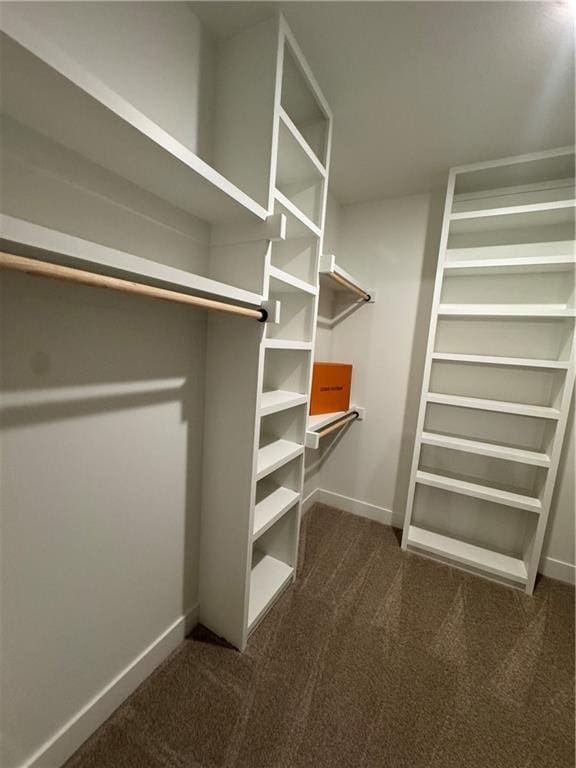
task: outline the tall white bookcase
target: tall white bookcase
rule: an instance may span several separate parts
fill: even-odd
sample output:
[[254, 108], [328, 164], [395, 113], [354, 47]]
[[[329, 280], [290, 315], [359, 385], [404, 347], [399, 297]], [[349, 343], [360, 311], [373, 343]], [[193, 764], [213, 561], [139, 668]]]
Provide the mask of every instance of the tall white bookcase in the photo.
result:
[[[280, 307], [277, 321], [247, 329], [224, 317], [210, 317], [209, 328], [203, 506], [200, 563], [200, 621], [242, 650], [250, 634], [296, 574], [304, 466], [303, 461], [318, 294], [319, 264], [326, 203], [332, 116], [328, 106], [288, 26], [280, 16], [275, 32], [274, 80], [269, 100], [272, 120], [269, 214], [286, 222], [281, 237], [263, 241], [259, 263], [251, 246], [248, 259], [261, 278], [263, 296], [269, 307]], [[234, 268], [236, 253], [227, 268]]]
[[574, 148], [562, 149], [454, 168], [449, 175], [421, 399], [402, 543], [403, 547], [533, 593], [574, 385], [575, 351]]

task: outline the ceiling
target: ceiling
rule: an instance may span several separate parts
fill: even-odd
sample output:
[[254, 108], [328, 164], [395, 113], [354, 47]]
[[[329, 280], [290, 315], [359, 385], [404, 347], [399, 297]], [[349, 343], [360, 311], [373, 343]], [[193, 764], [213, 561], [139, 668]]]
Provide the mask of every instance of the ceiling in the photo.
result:
[[430, 191], [444, 185], [449, 166], [535, 151], [574, 143], [574, 0], [536, 2], [216, 2], [190, 3], [215, 38], [224, 38], [280, 9], [288, 20], [335, 115], [331, 173], [331, 192], [343, 204]]

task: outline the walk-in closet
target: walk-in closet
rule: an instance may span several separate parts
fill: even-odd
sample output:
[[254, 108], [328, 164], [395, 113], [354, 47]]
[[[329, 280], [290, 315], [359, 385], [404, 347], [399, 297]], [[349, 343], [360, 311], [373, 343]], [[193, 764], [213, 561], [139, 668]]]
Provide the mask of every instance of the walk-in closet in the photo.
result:
[[575, 398], [575, 66], [576, 11], [571, 0], [524, 2], [348, 2], [0, 1], [0, 767], [16, 768], [574, 768]]

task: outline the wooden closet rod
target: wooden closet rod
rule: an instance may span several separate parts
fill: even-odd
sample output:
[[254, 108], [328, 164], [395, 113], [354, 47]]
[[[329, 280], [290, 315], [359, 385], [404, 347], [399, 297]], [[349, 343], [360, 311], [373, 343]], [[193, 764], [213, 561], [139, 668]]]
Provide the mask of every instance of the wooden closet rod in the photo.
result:
[[354, 292], [361, 297], [364, 301], [369, 302], [371, 299], [371, 295], [364, 291], [340, 275], [335, 272], [329, 272], [330, 276], [346, 288]]
[[343, 426], [347, 423], [356, 419], [359, 418], [359, 414], [356, 410], [345, 417], [338, 421], [330, 425], [324, 429], [318, 432], [318, 437], [323, 437], [328, 434], [338, 429]]
[[268, 315], [267, 309], [261, 308], [254, 309], [187, 294], [114, 277], [77, 269], [3, 252], [0, 252], [0, 268], [9, 269], [86, 285], [94, 287], [106, 288], [126, 293], [139, 295], [164, 300], [256, 319], [262, 322], [266, 322]]

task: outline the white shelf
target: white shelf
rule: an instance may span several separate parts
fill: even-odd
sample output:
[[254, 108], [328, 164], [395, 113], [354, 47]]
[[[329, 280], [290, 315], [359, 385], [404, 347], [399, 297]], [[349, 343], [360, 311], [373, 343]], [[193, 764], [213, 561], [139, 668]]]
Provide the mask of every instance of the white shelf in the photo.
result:
[[504, 317], [550, 317], [565, 318], [576, 317], [576, 310], [559, 304], [530, 305], [526, 304], [439, 304], [438, 315], [449, 316]]
[[422, 444], [501, 459], [536, 466], [548, 468], [550, 464], [550, 457], [543, 453], [475, 440], [437, 433], [423, 432], [421, 439]]
[[573, 223], [574, 219], [575, 204], [574, 200], [560, 201], [486, 209], [450, 214], [450, 233], [465, 233], [490, 230], [495, 231], [511, 228], [526, 228], [540, 226], [553, 226]]
[[369, 290], [365, 287], [352, 275], [346, 271], [336, 263], [335, 256], [330, 254], [321, 256], [320, 265], [320, 277], [323, 285], [327, 286], [333, 291], [341, 293], [349, 293], [357, 299], [359, 298], [355, 292], [341, 283], [336, 279], [339, 277], [371, 297], [366, 303], [374, 303], [374, 298]]
[[278, 159], [276, 175], [277, 183], [282, 184], [288, 184], [305, 179], [315, 178], [322, 179], [326, 177], [326, 171], [296, 126], [287, 114], [284, 109], [280, 107], [279, 114], [279, 138]]
[[267, 219], [268, 211], [122, 97], [73, 60], [63, 51], [38, 33], [8, 8], [2, 8], [2, 41], [4, 70], [2, 84], [3, 112], [37, 132], [65, 146], [166, 201], [208, 222], [250, 221]]
[[416, 483], [463, 495], [472, 497], [506, 506], [538, 513], [542, 510], [541, 500], [535, 497], [508, 491], [492, 487], [423, 470], [418, 470], [416, 476]]
[[308, 399], [308, 395], [282, 390], [273, 390], [262, 393], [260, 403], [260, 415], [263, 416], [271, 414], [294, 407], [306, 404]]
[[319, 439], [318, 432], [352, 413], [358, 413], [357, 421], [362, 421], [365, 417], [365, 408], [360, 406], [352, 405], [348, 410], [315, 415], [309, 415], [307, 421], [306, 438], [305, 443], [307, 448], [316, 449], [319, 447]]
[[293, 576], [293, 568], [279, 560], [255, 550], [253, 556], [253, 560], [250, 579], [250, 591], [248, 617], [248, 630], [253, 629], [282, 590], [287, 587]]
[[283, 487], [278, 487], [268, 495], [255, 505], [253, 527], [253, 540], [255, 540], [267, 530], [299, 501], [301, 495], [296, 491]]
[[527, 579], [526, 565], [521, 559], [490, 550], [414, 526], [410, 525], [408, 535], [408, 546], [443, 558], [447, 558], [462, 565], [481, 570], [492, 575], [504, 578], [523, 585]]
[[124, 278], [129, 278], [152, 285], [169, 288], [210, 298], [241, 302], [249, 306], [262, 306], [262, 297], [257, 294], [189, 272], [72, 236], [0, 213], [0, 247], [6, 251], [46, 261], [50, 260], [68, 266]]
[[432, 355], [432, 360], [460, 363], [464, 363], [527, 368], [539, 368], [567, 370], [570, 362], [565, 361], [522, 358], [494, 356], [454, 353], [433, 352]]
[[281, 192], [277, 188], [274, 191], [274, 198], [281, 208], [279, 212], [283, 212], [296, 220], [300, 226], [296, 225], [294, 221], [288, 218], [287, 229], [287, 237], [292, 237], [321, 236], [321, 230], [293, 203]]
[[428, 393], [426, 402], [466, 408], [496, 412], [500, 412], [553, 420], [557, 420], [560, 415], [560, 411], [556, 408], [511, 402], [437, 393]]
[[297, 350], [308, 351], [312, 351], [312, 343], [308, 342], [292, 340], [274, 339], [265, 339], [264, 344], [267, 349]]
[[257, 459], [257, 468], [256, 481], [261, 479], [290, 461], [302, 454], [304, 450], [304, 446], [287, 440], [279, 439], [259, 448]]
[[565, 272], [573, 270], [576, 266], [576, 261], [573, 256], [545, 257], [503, 258], [467, 259], [450, 261], [448, 258], [444, 265], [444, 271], [455, 276], [464, 276], [480, 274], [491, 274], [508, 273], [512, 274], [558, 272]]
[[269, 274], [270, 278], [282, 283], [284, 287], [277, 292], [282, 292], [302, 291], [315, 296], [318, 292], [316, 287], [274, 266], [270, 266]]

